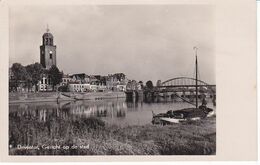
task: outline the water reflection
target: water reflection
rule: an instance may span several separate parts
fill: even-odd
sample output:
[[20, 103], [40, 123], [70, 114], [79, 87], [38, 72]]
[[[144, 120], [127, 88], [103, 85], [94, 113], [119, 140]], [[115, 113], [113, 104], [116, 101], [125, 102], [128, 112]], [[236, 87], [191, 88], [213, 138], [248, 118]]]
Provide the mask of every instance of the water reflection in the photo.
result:
[[[166, 112], [168, 110], [175, 110], [180, 109], [186, 107], [191, 107], [191, 105], [183, 102], [175, 102], [177, 101], [162, 103], [154, 103], [132, 102], [127, 102], [123, 99], [116, 99], [114, 100], [86, 101], [66, 102], [62, 102], [58, 104], [54, 102], [38, 103], [32, 103], [10, 104], [9, 107], [9, 116], [13, 119], [25, 119], [33, 121], [45, 122], [51, 120], [76, 120], [80, 118], [90, 117], [92, 116], [101, 118], [104, 121], [111, 124], [126, 125], [140, 125], [147, 124], [151, 122], [152, 115], [152, 111], [156, 113]], [[210, 104], [209, 106], [213, 108]]]
[[22, 118], [36, 121], [45, 122], [52, 119], [61, 119], [66, 120], [70, 119], [75, 120], [82, 117], [90, 117], [92, 116], [104, 118], [125, 118], [127, 113], [126, 114], [127, 108], [127, 103], [122, 100], [110, 101], [90, 102], [86, 102], [82, 101], [62, 103], [57, 104], [53, 103], [38, 103], [18, 104], [10, 105], [9, 107], [10, 113], [9, 111], [9, 116], [13, 118]]
[[127, 108], [126, 105], [126, 103], [122, 101], [108, 101], [90, 102], [79, 101], [77, 102], [71, 102], [67, 104], [62, 106], [61, 109], [67, 108], [71, 110], [71, 114], [78, 116], [85, 117], [95, 116], [96, 117], [108, 117], [112, 118], [117, 117], [126, 117], [126, 112], [125, 112]]

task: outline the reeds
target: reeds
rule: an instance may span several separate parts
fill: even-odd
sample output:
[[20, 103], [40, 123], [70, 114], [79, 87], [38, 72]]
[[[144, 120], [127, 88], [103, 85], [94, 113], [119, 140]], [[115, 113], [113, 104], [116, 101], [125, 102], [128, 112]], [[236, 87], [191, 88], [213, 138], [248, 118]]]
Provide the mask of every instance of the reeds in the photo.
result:
[[[45, 122], [41, 122], [36, 120], [20, 118], [10, 116], [9, 129], [9, 142], [10, 146], [9, 153], [11, 155], [208, 155], [215, 154], [216, 150], [216, 139], [215, 116], [201, 120], [165, 126], [151, 125], [150, 124], [142, 126], [130, 126], [122, 127], [114, 125], [106, 125], [101, 119], [92, 117], [90, 118], [80, 118], [73, 120], [58, 120], [50, 119]], [[39, 146], [39, 150], [31, 149], [18, 149], [17, 145], [32, 145]], [[62, 147], [59, 149], [45, 149], [41, 147], [42, 145], [49, 146], [53, 146], [57, 145]]]

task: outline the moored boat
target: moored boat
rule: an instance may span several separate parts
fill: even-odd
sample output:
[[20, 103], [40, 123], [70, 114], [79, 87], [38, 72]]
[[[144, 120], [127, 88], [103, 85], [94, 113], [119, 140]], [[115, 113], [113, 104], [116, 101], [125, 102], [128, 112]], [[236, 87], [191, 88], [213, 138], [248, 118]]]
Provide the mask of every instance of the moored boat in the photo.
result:
[[[205, 99], [203, 99], [202, 104], [201, 106], [198, 106], [198, 77], [197, 68], [198, 64], [197, 59], [197, 49], [195, 46], [194, 49], [196, 49], [196, 59], [195, 63], [196, 69], [196, 103], [195, 105], [192, 103], [188, 101], [185, 101], [195, 106], [194, 108], [186, 108], [178, 110], [170, 110], [165, 113], [154, 114], [153, 112], [152, 124], [163, 124], [163, 125], [167, 124], [178, 123], [191, 120], [198, 120], [214, 115], [214, 112], [212, 108], [209, 108], [205, 105], [207, 104]], [[184, 101], [186, 100], [184, 99], [183, 99]]]
[[201, 107], [201, 106], [198, 108], [186, 108], [174, 111], [175, 110], [170, 110], [165, 113], [154, 114], [152, 120], [152, 124], [162, 124], [162, 125], [174, 123], [178, 123], [191, 120], [199, 120], [203, 118], [209, 117], [213, 115], [214, 115], [214, 113], [213, 109], [209, 108]]

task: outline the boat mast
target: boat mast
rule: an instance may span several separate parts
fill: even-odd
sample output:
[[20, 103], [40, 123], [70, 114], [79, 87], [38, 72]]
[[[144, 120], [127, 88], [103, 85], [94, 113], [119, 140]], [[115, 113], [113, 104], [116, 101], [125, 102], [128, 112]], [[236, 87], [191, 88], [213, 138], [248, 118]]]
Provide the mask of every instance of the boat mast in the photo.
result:
[[198, 108], [198, 77], [197, 68], [198, 70], [197, 66], [198, 68], [197, 64], [198, 66], [197, 59], [197, 49], [199, 48], [195, 47], [194, 47], [196, 59], [195, 62], [196, 78], [195, 76], [196, 82], [196, 86], [195, 84], [196, 88], [196, 108]]

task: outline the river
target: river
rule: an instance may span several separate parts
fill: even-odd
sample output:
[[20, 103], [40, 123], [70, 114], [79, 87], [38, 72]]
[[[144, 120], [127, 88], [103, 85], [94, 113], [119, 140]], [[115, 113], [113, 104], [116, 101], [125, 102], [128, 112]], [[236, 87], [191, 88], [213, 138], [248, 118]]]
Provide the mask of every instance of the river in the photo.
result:
[[[9, 104], [9, 116], [13, 116], [9, 120], [13, 120], [17, 118], [23, 118], [35, 122], [46, 122], [50, 120], [54, 121], [62, 119], [67, 120], [77, 120], [81, 118], [86, 117], [94, 116], [99, 118], [108, 124], [113, 124], [122, 126], [135, 125], [140, 125], [151, 124], [152, 115], [153, 111], [155, 114], [159, 113], [163, 113], [169, 110], [176, 110], [193, 106], [189, 104], [181, 101], [175, 101], [159, 103], [132, 102], [126, 102], [125, 99], [107, 99], [109, 100], [87, 101], [80, 101], [62, 102], [58, 103], [54, 102], [28, 103]], [[208, 107], [215, 109], [210, 100], [208, 100]], [[10, 122], [14, 123], [17, 121], [12, 121]]]

